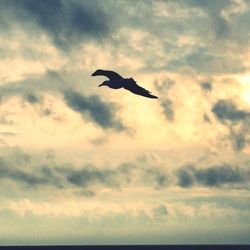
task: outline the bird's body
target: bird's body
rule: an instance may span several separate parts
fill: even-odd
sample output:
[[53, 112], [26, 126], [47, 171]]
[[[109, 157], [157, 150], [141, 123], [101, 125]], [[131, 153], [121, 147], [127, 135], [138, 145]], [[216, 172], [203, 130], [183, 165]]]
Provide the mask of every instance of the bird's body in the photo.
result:
[[103, 83], [98, 86], [107, 86], [111, 88], [116, 89], [123, 88], [130, 91], [135, 94], [150, 98], [156, 99], [159, 98], [153, 95], [147, 90], [139, 86], [133, 78], [124, 78], [122, 77], [117, 73], [113, 71], [97, 69], [92, 75], [93, 76], [105, 76], [109, 78], [110, 79], [103, 82]]
[[[118, 89], [123, 87], [123, 81], [121, 80], [113, 81], [107, 80], [106, 82], [105, 80], [105, 85], [106, 85], [111, 88], [114, 89]], [[104, 86], [103, 84], [102, 86]]]

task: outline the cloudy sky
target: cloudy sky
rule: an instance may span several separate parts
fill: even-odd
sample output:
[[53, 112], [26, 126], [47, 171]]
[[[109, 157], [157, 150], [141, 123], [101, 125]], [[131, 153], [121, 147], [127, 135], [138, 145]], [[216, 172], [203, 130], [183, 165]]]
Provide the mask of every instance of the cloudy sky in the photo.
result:
[[[250, 73], [250, 2], [243, 0], [125, 0], [0, 0], [0, 213], [0, 244], [136, 244], [201, 243], [249, 243], [250, 225]], [[106, 77], [90, 77], [97, 68], [115, 70], [125, 77], [132, 77], [142, 86], [160, 97], [156, 100], [141, 97], [124, 90], [113, 90], [106, 87], [97, 87]]]

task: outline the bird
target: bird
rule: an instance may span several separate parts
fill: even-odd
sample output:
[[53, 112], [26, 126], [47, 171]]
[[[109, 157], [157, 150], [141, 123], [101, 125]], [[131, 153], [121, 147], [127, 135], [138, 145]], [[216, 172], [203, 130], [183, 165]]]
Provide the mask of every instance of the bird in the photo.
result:
[[140, 95], [145, 97], [154, 99], [158, 99], [158, 97], [151, 94], [152, 93], [137, 84], [135, 80], [132, 78], [124, 78], [117, 73], [113, 71], [109, 70], [105, 70], [99, 69], [92, 73], [91, 77], [92, 76], [105, 76], [110, 79], [103, 82], [103, 83], [98, 86], [99, 87], [103, 86], [107, 86], [110, 88], [114, 89], [118, 89], [123, 88], [130, 91], [135, 94]]

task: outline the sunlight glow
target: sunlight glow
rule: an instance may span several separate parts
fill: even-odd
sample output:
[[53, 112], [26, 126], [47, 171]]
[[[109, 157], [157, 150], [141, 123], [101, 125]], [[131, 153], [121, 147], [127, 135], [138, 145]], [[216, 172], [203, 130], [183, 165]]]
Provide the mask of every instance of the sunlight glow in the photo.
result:
[[239, 78], [239, 80], [242, 85], [242, 89], [240, 95], [244, 101], [248, 103], [250, 106], [250, 75], [248, 74], [249, 75], [245, 75]]

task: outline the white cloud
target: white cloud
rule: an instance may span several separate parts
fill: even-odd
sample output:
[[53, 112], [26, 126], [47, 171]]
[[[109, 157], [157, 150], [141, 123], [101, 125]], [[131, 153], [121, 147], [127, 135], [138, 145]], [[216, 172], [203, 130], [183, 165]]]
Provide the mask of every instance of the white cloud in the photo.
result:
[[52, 45], [48, 37], [43, 34], [35, 37], [28, 33], [19, 26], [15, 27], [15, 32], [11, 32], [0, 38], [0, 46], [3, 48], [1, 52], [3, 54], [3, 58], [0, 61], [0, 80], [1, 84], [8, 82], [15, 82], [20, 81], [31, 75], [39, 75], [45, 73], [49, 69], [57, 70], [65, 64], [66, 60], [64, 56], [58, 52], [56, 48]]

